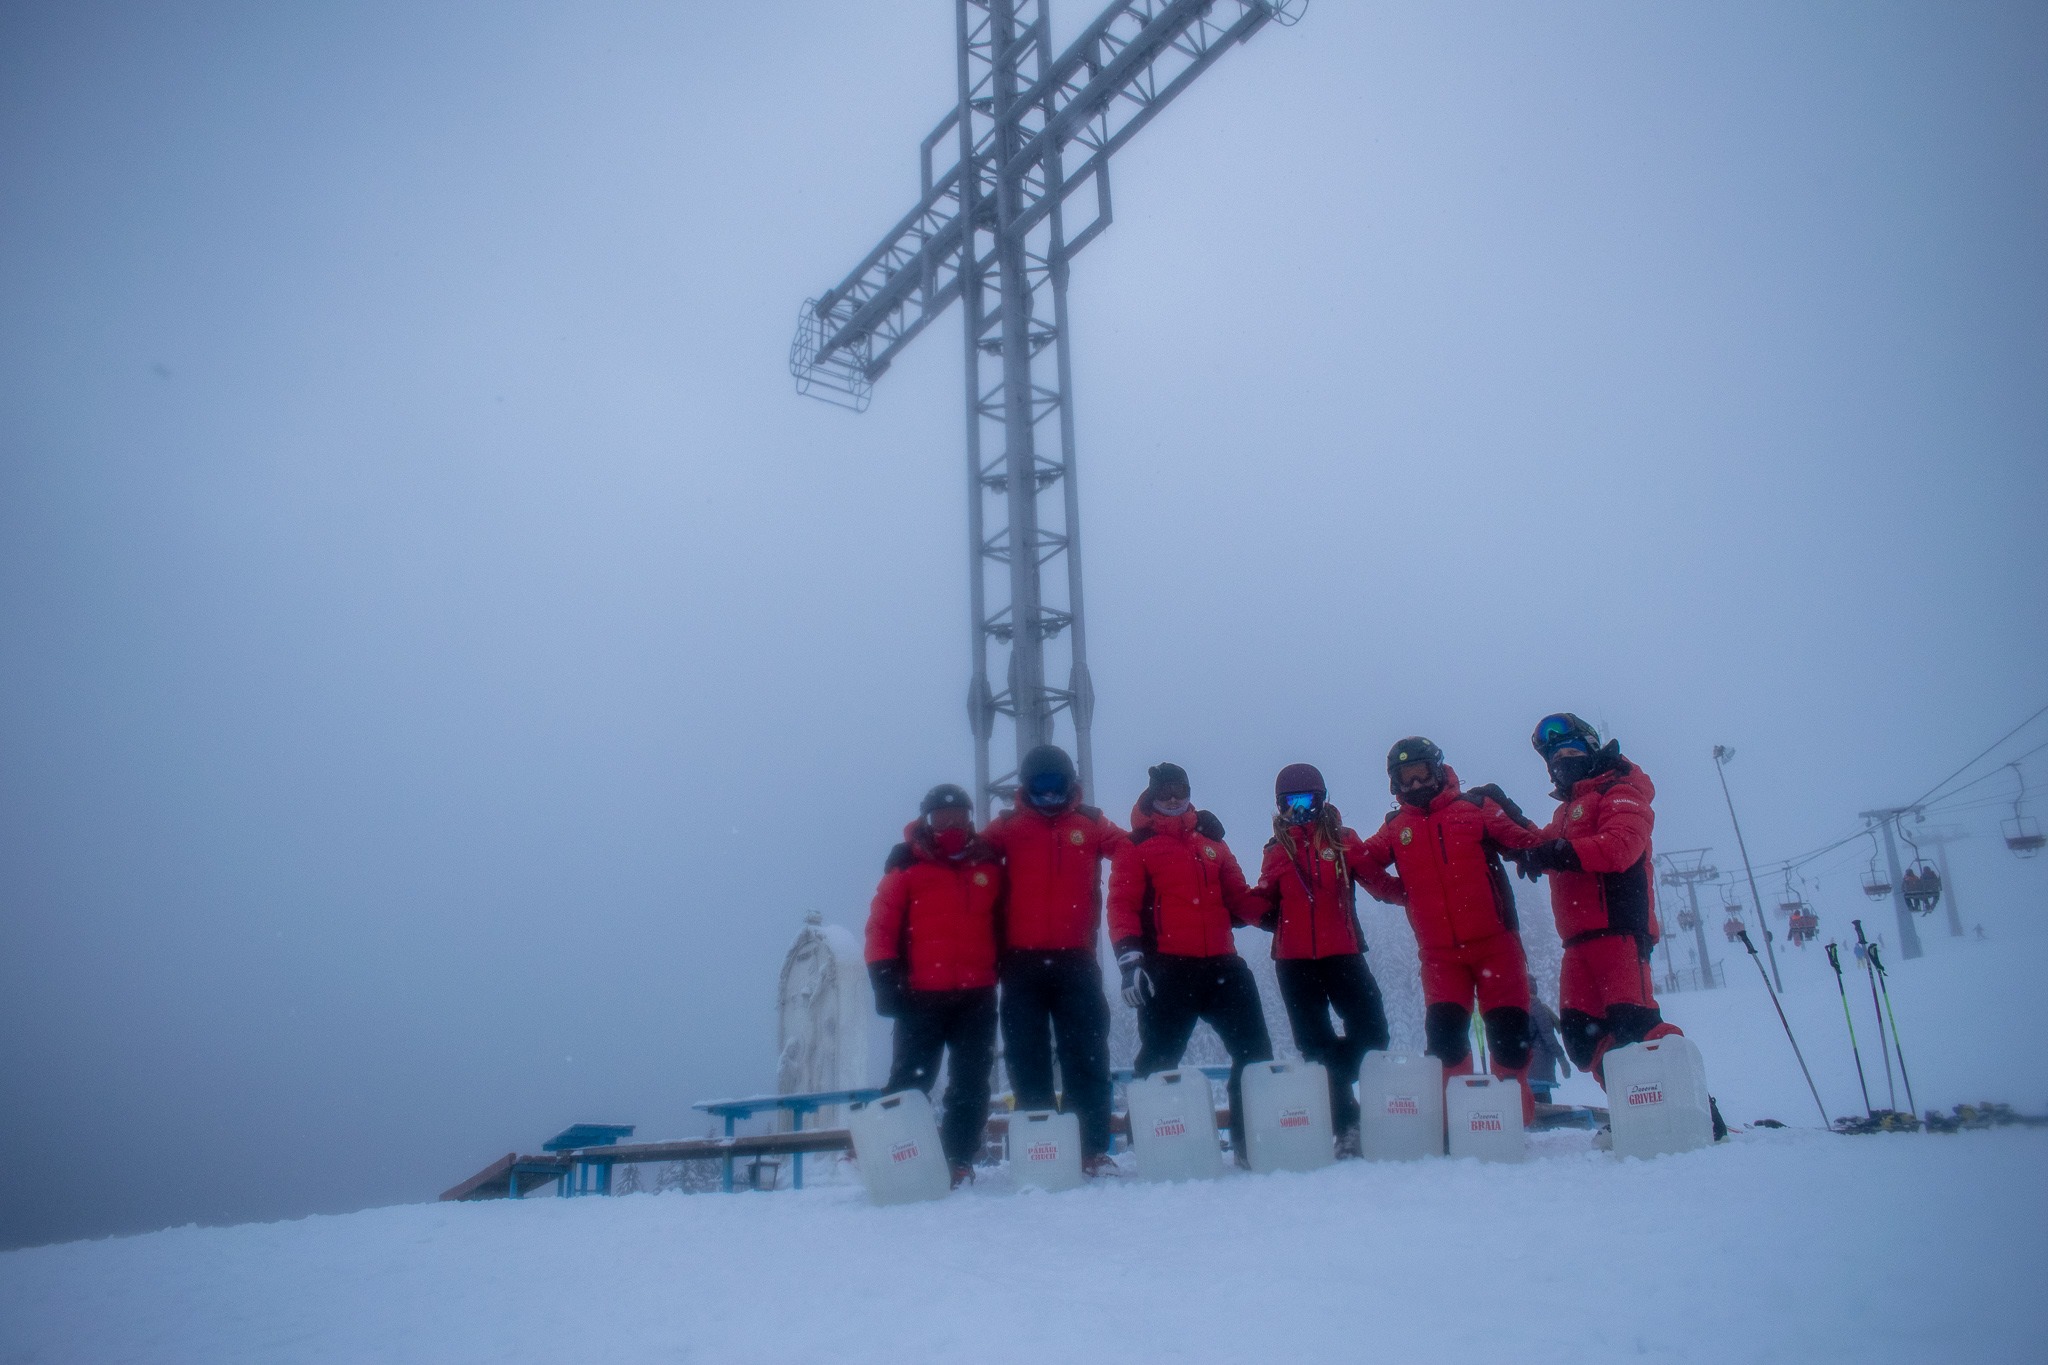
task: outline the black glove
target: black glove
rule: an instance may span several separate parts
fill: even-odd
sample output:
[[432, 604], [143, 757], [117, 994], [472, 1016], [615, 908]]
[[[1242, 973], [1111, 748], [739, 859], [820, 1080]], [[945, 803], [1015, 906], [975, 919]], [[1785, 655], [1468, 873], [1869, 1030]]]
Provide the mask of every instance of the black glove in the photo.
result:
[[1521, 864], [1523, 875], [1533, 878], [1547, 872], [1558, 871], [1578, 872], [1584, 870], [1571, 842], [1565, 839], [1556, 839], [1523, 852]]
[[1145, 954], [1141, 949], [1133, 947], [1120, 951], [1117, 961], [1121, 973], [1122, 997], [1131, 1008], [1139, 1009], [1156, 994], [1154, 983], [1145, 965]]
[[1529, 862], [1526, 851], [1516, 851], [1505, 855], [1513, 863], [1516, 875], [1532, 882], [1540, 882], [1544, 874], [1541, 870], [1534, 867]]
[[900, 1015], [904, 1001], [904, 982], [902, 965], [897, 961], [889, 960], [869, 964], [869, 972], [877, 1014], [887, 1019]]
[[1225, 829], [1221, 821], [1212, 811], [1198, 809], [1195, 827], [1196, 832], [1209, 839], [1221, 842], [1225, 837]]

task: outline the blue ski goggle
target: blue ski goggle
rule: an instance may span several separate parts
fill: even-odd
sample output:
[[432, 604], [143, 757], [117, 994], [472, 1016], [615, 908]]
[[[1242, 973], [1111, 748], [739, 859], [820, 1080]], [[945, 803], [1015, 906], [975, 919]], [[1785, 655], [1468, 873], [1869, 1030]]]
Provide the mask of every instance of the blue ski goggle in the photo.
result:
[[1065, 777], [1057, 773], [1039, 775], [1032, 780], [1026, 792], [1027, 799], [1033, 806], [1043, 808], [1063, 804], [1069, 796], [1069, 785]]
[[1538, 725], [1535, 732], [1536, 748], [1547, 758], [1557, 749], [1571, 745], [1590, 751], [1591, 742], [1570, 716], [1560, 714], [1546, 717]]
[[1317, 794], [1309, 791], [1283, 794], [1282, 807], [1289, 815], [1306, 815], [1313, 812], [1318, 800]]

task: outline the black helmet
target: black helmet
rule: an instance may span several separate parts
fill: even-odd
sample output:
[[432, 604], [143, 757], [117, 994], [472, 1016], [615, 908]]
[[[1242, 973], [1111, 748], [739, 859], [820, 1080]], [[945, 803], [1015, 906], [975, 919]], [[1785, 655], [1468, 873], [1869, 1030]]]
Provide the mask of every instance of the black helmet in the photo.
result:
[[1315, 818], [1323, 808], [1327, 793], [1326, 783], [1318, 768], [1305, 762], [1286, 765], [1278, 774], [1275, 785], [1276, 803], [1290, 823], [1305, 823]]
[[1056, 809], [1068, 803], [1078, 784], [1078, 776], [1071, 758], [1057, 745], [1045, 744], [1034, 747], [1023, 756], [1018, 771], [1019, 795], [1025, 803], [1043, 810]]
[[1541, 719], [1532, 735], [1532, 746], [1547, 762], [1556, 749], [1572, 744], [1582, 747], [1589, 756], [1597, 754], [1601, 747], [1600, 737], [1594, 727], [1572, 713], [1556, 713]]
[[920, 803], [919, 812], [921, 817], [928, 817], [937, 810], [944, 808], [956, 808], [972, 812], [973, 803], [967, 792], [956, 784], [942, 783], [929, 790]]
[[1443, 784], [1443, 755], [1438, 746], [1425, 737], [1411, 736], [1396, 743], [1390, 750], [1387, 757], [1387, 768], [1391, 792], [1398, 797], [1402, 796], [1398, 775], [1400, 767], [1419, 762], [1428, 763], [1431, 775], [1431, 789], [1427, 794], [1433, 797]]

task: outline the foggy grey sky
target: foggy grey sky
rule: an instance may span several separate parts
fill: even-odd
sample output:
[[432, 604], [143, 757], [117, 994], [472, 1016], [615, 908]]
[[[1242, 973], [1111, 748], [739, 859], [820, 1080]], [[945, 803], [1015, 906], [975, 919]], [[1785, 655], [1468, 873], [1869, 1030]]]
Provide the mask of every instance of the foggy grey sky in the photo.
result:
[[[702, 1131], [690, 1100], [772, 1087], [774, 974], [807, 908], [857, 926], [886, 851], [927, 785], [971, 774], [957, 316], [909, 349], [861, 417], [795, 397], [783, 365], [798, 302], [840, 279], [912, 202], [918, 143], [952, 100], [951, 4], [0, 4], [0, 1245], [419, 1199], [575, 1120], [637, 1122], [648, 1136]], [[1253, 857], [1278, 765], [1315, 760], [1356, 823], [1378, 819], [1389, 742], [1427, 732], [1464, 774], [1547, 811], [1529, 728], [1558, 707], [1602, 723], [1660, 786], [1659, 846], [1733, 848], [1708, 752], [1722, 742], [1754, 855], [1780, 859], [1849, 833], [1861, 808], [1913, 798], [2048, 697], [2048, 11], [2037, 5], [1317, 3], [1302, 24], [1233, 50], [1117, 158], [1115, 224], [1075, 265], [1072, 306], [1100, 802], [1121, 819], [1153, 761], [1175, 759]], [[1981, 838], [1952, 850], [1959, 882], [1994, 928], [2040, 915], [2043, 873]], [[1850, 912], [1854, 859], [1823, 873], [1819, 910]], [[1093, 0], [1054, 0], [1058, 43], [1094, 14]]]

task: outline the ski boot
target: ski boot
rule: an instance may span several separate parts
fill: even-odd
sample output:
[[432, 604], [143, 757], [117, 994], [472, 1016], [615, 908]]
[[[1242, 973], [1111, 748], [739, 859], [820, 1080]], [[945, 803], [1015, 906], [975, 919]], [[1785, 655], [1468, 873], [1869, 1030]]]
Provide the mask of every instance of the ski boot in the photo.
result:
[[951, 1188], [956, 1190], [964, 1185], [970, 1185], [974, 1183], [975, 1177], [972, 1165], [965, 1163], [954, 1163], [951, 1169]]
[[1338, 1160], [1363, 1158], [1361, 1129], [1358, 1125], [1351, 1125], [1336, 1137], [1335, 1153]]

